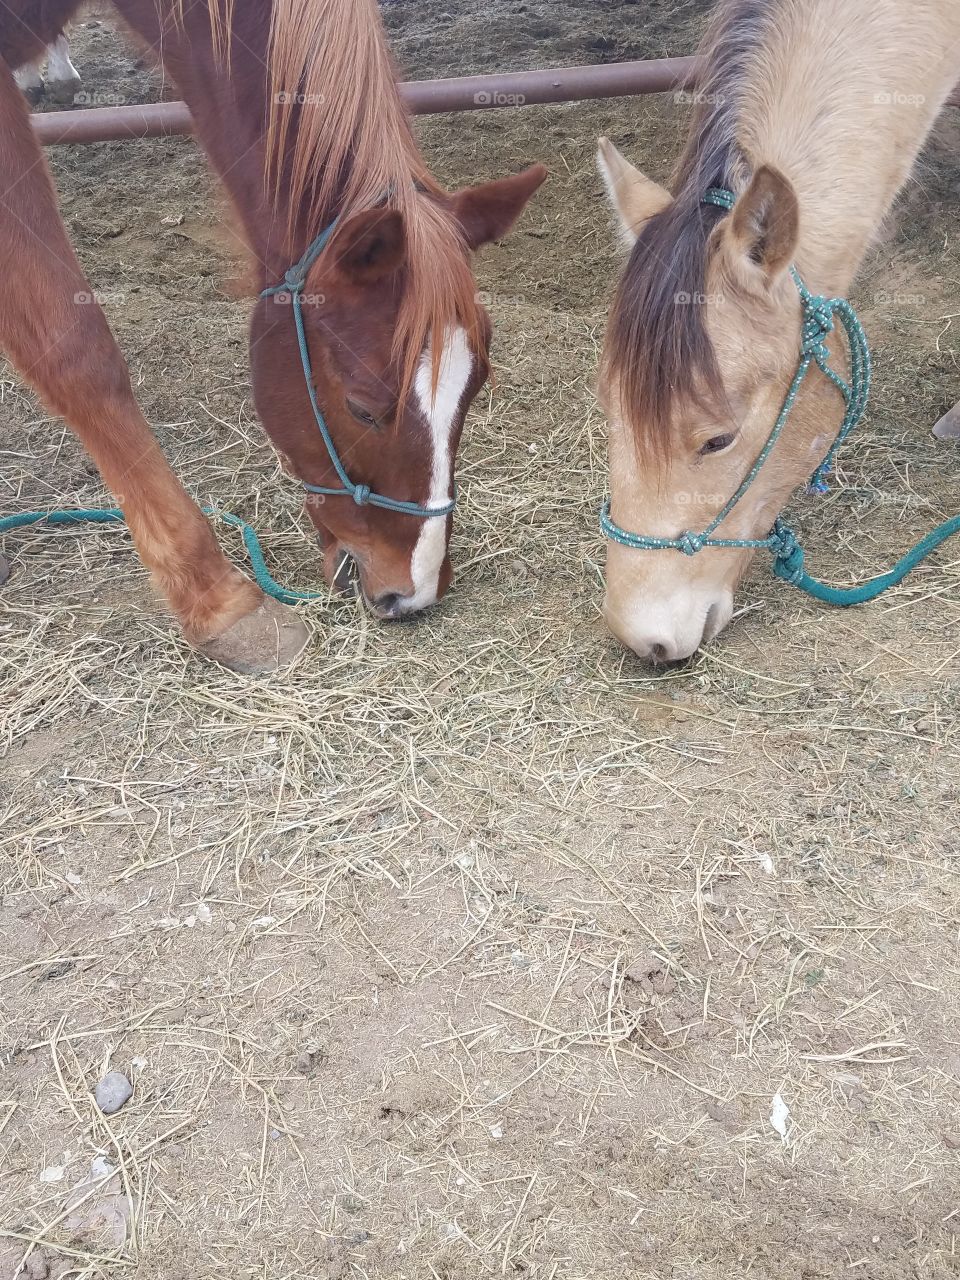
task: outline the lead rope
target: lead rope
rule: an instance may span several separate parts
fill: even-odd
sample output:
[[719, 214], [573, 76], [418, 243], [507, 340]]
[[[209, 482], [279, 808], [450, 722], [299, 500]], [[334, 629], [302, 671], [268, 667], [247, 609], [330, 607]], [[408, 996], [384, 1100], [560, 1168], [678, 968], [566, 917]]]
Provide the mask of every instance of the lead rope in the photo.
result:
[[[232, 514], [205, 507], [204, 514], [216, 517], [228, 524], [239, 529], [250, 560], [253, 573], [258, 587], [280, 603], [293, 604], [327, 597], [327, 592], [298, 591], [281, 585], [269, 573], [259, 540], [253, 527], [239, 517]], [[68, 526], [83, 523], [113, 524], [126, 522], [122, 510], [115, 508], [77, 508], [19, 513], [0, 519], [0, 533], [45, 522], [54, 526]]]
[[[807, 372], [814, 363], [839, 391], [845, 403], [844, 417], [831, 447], [809, 481], [808, 490], [821, 494], [826, 493], [836, 454], [863, 415], [868, 401], [872, 368], [866, 334], [848, 300], [814, 295], [808, 290], [794, 266], [789, 270], [799, 293], [803, 313], [800, 360], [771, 433], [745, 479], [712, 522], [702, 532], [686, 531], [674, 539], [638, 534], [623, 529], [610, 516], [610, 499], [606, 500], [600, 512], [600, 527], [606, 538], [635, 550], [675, 549], [692, 556], [705, 547], [768, 549], [774, 554], [773, 571], [776, 576], [825, 603], [846, 607], [872, 600], [899, 582], [937, 547], [960, 530], [960, 515], [944, 522], [924, 538], [888, 572], [850, 588], [833, 588], [805, 573], [804, 552], [788, 523], [779, 518], [767, 538], [729, 539], [712, 536], [752, 485], [781, 435]], [[848, 384], [830, 365], [826, 339], [835, 327], [835, 318], [845, 333], [850, 353], [850, 379]], [[701, 202], [730, 211], [737, 199], [728, 189], [708, 188]]]

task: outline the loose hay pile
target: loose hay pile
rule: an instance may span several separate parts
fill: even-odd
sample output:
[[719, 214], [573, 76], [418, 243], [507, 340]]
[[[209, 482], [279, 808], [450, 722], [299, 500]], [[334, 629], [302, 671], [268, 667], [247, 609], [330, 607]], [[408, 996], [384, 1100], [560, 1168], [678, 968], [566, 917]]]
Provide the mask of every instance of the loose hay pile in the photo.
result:
[[[488, 253], [480, 275], [497, 322], [498, 389], [471, 416], [454, 553], [460, 582], [441, 607], [414, 625], [377, 626], [349, 601], [310, 607], [315, 645], [294, 671], [252, 682], [200, 664], [174, 637], [120, 531], [31, 532], [7, 543], [18, 574], [0, 597], [0, 1064], [0, 1278], [32, 1247], [33, 1274], [203, 1280], [215, 1277], [637, 1277], [947, 1277], [958, 1274], [960, 1139], [958, 732], [960, 724], [958, 561], [952, 551], [883, 603], [848, 615], [814, 609], [758, 569], [743, 596], [744, 616], [711, 654], [654, 679], [608, 642], [598, 619], [603, 435], [590, 392], [611, 257], [590, 154], [597, 131], [639, 135], [636, 155], [678, 135], [683, 113], [645, 101], [424, 123], [426, 147], [450, 182], [545, 158], [555, 177], [515, 240]], [[67, 150], [55, 160], [80, 251], [108, 305], [149, 415], [188, 486], [254, 522], [282, 579], [313, 586], [316, 550], [249, 409], [243, 306], [223, 296], [229, 264], [213, 252], [201, 163], [187, 142]], [[840, 570], [844, 540], [869, 528], [877, 540], [862, 569], [872, 573], [960, 500], [960, 458], [923, 432], [960, 388], [950, 296], [960, 263], [951, 240], [960, 134], [950, 123], [856, 297], [879, 350], [876, 408], [829, 501], [802, 507], [801, 526], [817, 567]], [[3, 511], [105, 498], [73, 442], [8, 378], [0, 410]], [[91, 1090], [110, 1068], [134, 1080], [134, 1097], [112, 1117], [96, 1110]], [[872, 304], [873, 292], [903, 274], [923, 304]], [[71, 1190], [92, 1177], [81, 1194], [108, 1208], [85, 1222]], [[122, 67], [106, 34], [98, 78]], [[889, 359], [896, 330], [909, 352]]]

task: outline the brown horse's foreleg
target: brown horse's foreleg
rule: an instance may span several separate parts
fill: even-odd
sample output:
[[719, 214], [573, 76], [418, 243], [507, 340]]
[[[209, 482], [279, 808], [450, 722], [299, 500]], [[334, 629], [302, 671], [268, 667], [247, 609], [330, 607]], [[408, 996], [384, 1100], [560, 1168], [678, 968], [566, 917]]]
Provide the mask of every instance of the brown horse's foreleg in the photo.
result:
[[123, 510], [139, 554], [178, 617], [188, 639], [214, 657], [240, 670], [269, 670], [292, 658], [303, 646], [306, 632], [296, 615], [265, 599], [260, 590], [225, 559], [207, 522], [169, 468], [133, 396], [126, 364], [76, 259], [57, 209], [53, 186], [11, 72], [0, 61], [0, 348], [55, 412], [63, 416], [85, 446]]

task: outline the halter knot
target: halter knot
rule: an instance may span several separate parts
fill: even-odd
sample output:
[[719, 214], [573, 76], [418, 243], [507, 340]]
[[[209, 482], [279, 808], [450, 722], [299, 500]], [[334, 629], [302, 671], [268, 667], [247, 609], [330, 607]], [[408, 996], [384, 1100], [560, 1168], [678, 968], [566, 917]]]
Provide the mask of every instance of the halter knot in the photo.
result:
[[834, 321], [830, 302], [822, 296], [809, 296], [805, 303], [805, 311], [801, 337], [801, 350], [803, 355], [826, 360], [829, 354], [825, 344], [825, 339], [834, 330]]
[[775, 523], [770, 540], [770, 548], [775, 558], [775, 573], [784, 580], [796, 585], [804, 573], [804, 554], [792, 529], [779, 518]]
[[359, 506], [366, 505], [369, 501], [371, 494], [371, 489], [369, 485], [359, 484], [353, 487], [352, 496], [355, 503]]
[[692, 556], [698, 552], [703, 548], [705, 540], [703, 535], [689, 530], [680, 534], [677, 540], [678, 548], [682, 553], [688, 556]]

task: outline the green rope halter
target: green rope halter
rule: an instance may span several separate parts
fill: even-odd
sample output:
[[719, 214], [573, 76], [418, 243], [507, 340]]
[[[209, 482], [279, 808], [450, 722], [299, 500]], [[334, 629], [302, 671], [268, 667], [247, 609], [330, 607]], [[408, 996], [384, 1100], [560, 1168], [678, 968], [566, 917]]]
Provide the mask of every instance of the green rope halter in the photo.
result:
[[302, 296], [309, 270], [320, 256], [336, 228], [338, 219], [334, 219], [309, 246], [299, 261], [287, 270], [280, 284], [263, 289], [260, 299], [288, 295], [291, 301], [303, 374], [314, 417], [326, 450], [340, 483], [339, 487], [321, 486], [303, 482], [304, 488], [310, 493], [328, 496], [350, 496], [357, 505], [370, 505], [393, 512], [421, 518], [447, 517], [456, 507], [456, 497], [441, 505], [426, 506], [413, 502], [397, 500], [377, 493], [367, 485], [355, 483], [350, 479], [337, 450], [317, 398], [302, 311]]
[[[799, 363], [773, 427], [761, 451], [739, 487], [708, 526], [700, 533], [688, 530], [673, 538], [633, 533], [622, 528], [611, 518], [609, 497], [600, 512], [600, 529], [608, 539], [628, 548], [640, 550], [674, 549], [691, 556], [706, 547], [768, 549], [774, 554], [773, 574], [826, 603], [844, 606], [868, 602], [898, 582], [938, 546], [960, 530], [960, 516], [944, 522], [923, 539], [887, 573], [848, 589], [833, 588], [809, 576], [804, 569], [804, 553], [790, 527], [780, 518], [766, 537], [737, 539], [713, 536], [754, 482], [781, 435], [808, 370], [814, 363], [839, 391], [846, 406], [842, 422], [830, 449], [815, 471], [807, 487], [814, 493], [825, 493], [836, 454], [865, 411], [871, 381], [871, 361], [865, 333], [849, 301], [810, 293], [793, 265], [789, 269], [802, 303], [802, 321]], [[850, 354], [849, 383], [830, 367], [826, 341], [838, 321], [846, 337]], [[701, 202], [730, 211], [737, 200], [732, 191], [709, 187]]]

